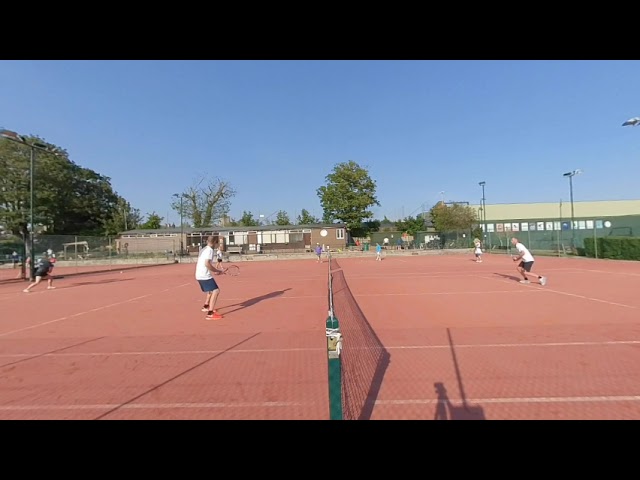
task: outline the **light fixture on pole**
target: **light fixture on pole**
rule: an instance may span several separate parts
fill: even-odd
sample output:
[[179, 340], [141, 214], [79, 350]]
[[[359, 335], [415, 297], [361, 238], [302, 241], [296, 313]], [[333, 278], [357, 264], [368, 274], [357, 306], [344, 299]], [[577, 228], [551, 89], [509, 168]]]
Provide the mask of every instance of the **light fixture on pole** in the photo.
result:
[[34, 206], [35, 156], [35, 150], [39, 150], [46, 153], [58, 156], [64, 156], [62, 153], [43, 144], [38, 142], [29, 143], [25, 137], [20, 135], [13, 131], [11, 131], [0, 127], [0, 137], [7, 139], [26, 146], [30, 148], [30, 218], [29, 241], [29, 252], [30, 270], [29, 279], [35, 280], [35, 265], [34, 242], [34, 232], [35, 228], [34, 219]]
[[572, 179], [573, 177], [582, 173], [581, 169], [577, 169], [570, 172], [564, 173], [563, 176], [569, 178], [570, 191], [571, 213], [571, 219], [572, 245], [572, 249], [575, 250], [575, 222], [574, 209], [573, 190]]
[[177, 193], [172, 195], [173, 197], [181, 199], [180, 200], [180, 248], [179, 257], [183, 257], [183, 200], [184, 194], [177, 194]]

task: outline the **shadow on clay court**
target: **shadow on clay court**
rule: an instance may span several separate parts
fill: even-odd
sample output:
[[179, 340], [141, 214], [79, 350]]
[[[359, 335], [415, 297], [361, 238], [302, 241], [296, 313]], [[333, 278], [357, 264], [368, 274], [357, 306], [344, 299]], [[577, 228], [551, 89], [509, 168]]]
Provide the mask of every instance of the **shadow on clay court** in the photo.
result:
[[514, 275], [510, 275], [499, 273], [495, 273], [494, 271], [494, 275], [498, 276], [518, 282], [523, 279], [520, 277], [518, 277]]
[[438, 403], [436, 409], [434, 420], [486, 420], [482, 406], [469, 405], [464, 399], [462, 405], [454, 405], [448, 397], [446, 389], [443, 383], [437, 381], [434, 386], [437, 396]]
[[[223, 313], [226, 315], [248, 307], [250, 307], [262, 301], [278, 297], [285, 293], [287, 291], [291, 290], [291, 288], [276, 291], [246, 300], [243, 302], [222, 307], [217, 310], [225, 310]], [[232, 310], [226, 310], [228, 308], [235, 307], [239, 307]]]
[[93, 338], [76, 343], [38, 354], [24, 358], [8, 363], [0, 365], [0, 369], [1, 368], [14, 365], [53, 354], [62, 352], [66, 350], [88, 344], [88, 343], [100, 340], [106, 338], [105, 336], [100, 336], [102, 337]]
[[450, 330], [447, 327], [447, 333], [457, 380], [462, 405], [454, 405], [450, 400], [447, 394], [447, 390], [442, 382], [437, 382], [433, 384], [437, 395], [438, 402], [435, 415], [433, 420], [486, 420], [483, 408], [477, 405], [469, 405], [467, 401], [461, 374], [453, 341]]
[[[119, 278], [117, 279], [110, 279], [100, 280], [92, 282], [78, 282], [67, 284], [62, 285], [64, 286], [56, 286], [57, 289], [63, 289], [89, 285], [102, 285], [104, 284], [120, 282], [133, 280], [135, 278]], [[65, 277], [56, 277], [53, 281], [59, 280]]]

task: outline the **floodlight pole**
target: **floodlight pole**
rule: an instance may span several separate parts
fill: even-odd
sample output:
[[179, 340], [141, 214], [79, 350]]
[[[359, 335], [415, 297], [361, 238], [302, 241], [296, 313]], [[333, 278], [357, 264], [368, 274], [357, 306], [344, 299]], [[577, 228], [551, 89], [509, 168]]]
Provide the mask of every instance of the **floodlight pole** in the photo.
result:
[[178, 198], [179, 196], [180, 202], [180, 254], [179, 252], [180, 259], [183, 255], [183, 200], [184, 194], [173, 194], [173, 196]]
[[482, 181], [478, 183], [482, 188], [482, 214], [484, 225], [484, 230], [483, 232], [487, 237], [489, 241], [489, 247], [491, 250], [491, 237], [488, 233], [487, 228], [486, 205], [485, 190], [486, 181]]
[[576, 247], [575, 244], [575, 225], [574, 206], [573, 191], [572, 178], [576, 175], [580, 174], [581, 170], [577, 169], [570, 172], [565, 173], [562, 175], [569, 178], [570, 193], [571, 213], [571, 234], [572, 232], [571, 241], [571, 247], [574, 252]]

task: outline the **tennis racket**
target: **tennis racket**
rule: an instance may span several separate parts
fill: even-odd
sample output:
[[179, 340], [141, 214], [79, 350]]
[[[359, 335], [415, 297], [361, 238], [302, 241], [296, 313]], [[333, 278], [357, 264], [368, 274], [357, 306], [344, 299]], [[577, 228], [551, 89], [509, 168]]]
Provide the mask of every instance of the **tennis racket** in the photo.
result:
[[223, 270], [223, 274], [233, 276], [237, 276], [240, 274], [240, 270], [238, 266], [236, 265], [231, 265]]

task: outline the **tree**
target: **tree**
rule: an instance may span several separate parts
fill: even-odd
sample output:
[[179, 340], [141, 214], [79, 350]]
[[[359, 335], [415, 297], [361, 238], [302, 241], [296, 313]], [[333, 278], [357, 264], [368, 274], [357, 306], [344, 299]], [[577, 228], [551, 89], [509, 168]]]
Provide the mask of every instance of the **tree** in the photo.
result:
[[404, 232], [411, 236], [415, 236], [419, 232], [424, 230], [424, 219], [420, 216], [412, 217], [410, 216], [395, 222], [396, 227], [399, 231]]
[[159, 216], [155, 211], [147, 215], [147, 220], [139, 228], [146, 229], [160, 229], [162, 226], [162, 222], [164, 218]]
[[[214, 222], [223, 218], [227, 215], [229, 211], [231, 198], [235, 196], [236, 192], [232, 187], [229, 182], [218, 178], [214, 179], [208, 179], [203, 175], [196, 180], [192, 186], [182, 193], [182, 199], [183, 217], [192, 220], [194, 228], [199, 228], [213, 226]], [[180, 215], [181, 202], [180, 198], [173, 200], [171, 207]]]
[[447, 205], [439, 201], [430, 211], [430, 215], [436, 231], [443, 233], [466, 231], [470, 230], [472, 226], [478, 223], [476, 211], [467, 205], [459, 204]]
[[280, 226], [291, 225], [291, 222], [287, 213], [287, 212], [281, 210], [277, 212], [276, 220], [275, 223]]
[[378, 232], [380, 229], [381, 225], [381, 221], [377, 220], [374, 220], [376, 219], [364, 222], [364, 228], [369, 232]]
[[337, 164], [331, 173], [326, 177], [327, 184], [316, 189], [324, 212], [323, 220], [338, 220], [346, 224], [349, 230], [362, 228], [364, 219], [371, 218], [373, 214], [369, 209], [375, 205], [380, 205], [376, 197], [376, 183], [371, 178], [368, 171], [353, 160]]
[[140, 213], [139, 209], [132, 208], [131, 204], [121, 197], [118, 197], [116, 207], [105, 225], [105, 233], [108, 235], [116, 235], [124, 231], [131, 230], [139, 228], [142, 223], [142, 216]]
[[255, 220], [252, 213], [244, 210], [242, 216], [240, 220], [240, 224], [243, 226], [257, 226], [260, 224], [259, 221]]
[[[39, 143], [64, 155], [58, 156], [40, 151], [35, 151], [34, 176], [34, 220], [36, 232], [40, 226], [45, 227], [47, 233], [62, 235], [103, 235], [107, 224], [112, 217], [119, 197], [112, 188], [109, 177], [104, 176], [88, 168], [84, 168], [69, 160], [64, 150], [35, 136], [30, 136], [26, 137], [27, 143]], [[7, 225], [7, 229], [16, 234], [26, 235], [30, 214], [30, 148], [3, 138], [0, 143], [0, 216]]]
[[297, 222], [296, 220], [297, 225], [311, 225], [319, 223], [319, 219], [309, 213], [309, 211], [305, 209], [301, 209], [301, 213], [297, 218]]

